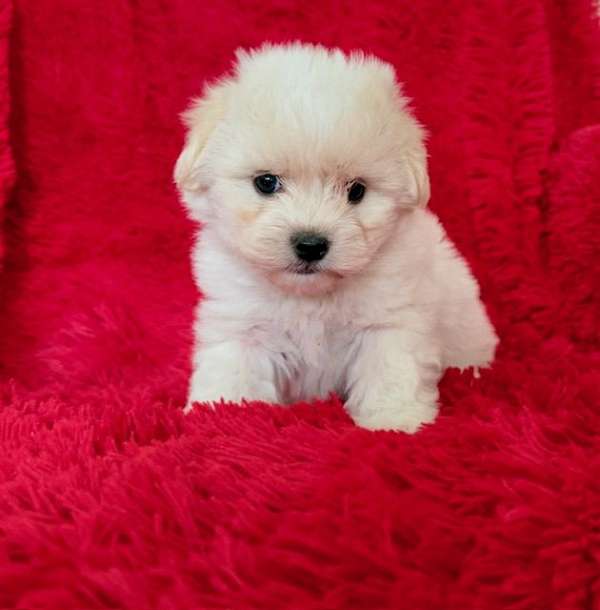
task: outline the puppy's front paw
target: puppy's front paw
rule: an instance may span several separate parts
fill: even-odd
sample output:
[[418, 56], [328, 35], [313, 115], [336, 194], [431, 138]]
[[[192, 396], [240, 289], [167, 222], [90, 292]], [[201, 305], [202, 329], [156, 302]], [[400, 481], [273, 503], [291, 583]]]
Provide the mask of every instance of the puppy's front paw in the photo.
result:
[[242, 399], [242, 394], [232, 390], [232, 386], [228, 387], [219, 387], [215, 385], [204, 384], [198, 383], [197, 379], [193, 377], [188, 396], [187, 402], [184, 408], [184, 414], [188, 414], [201, 405], [202, 407], [214, 410], [216, 404], [223, 402], [239, 403]]
[[385, 407], [361, 410], [357, 413], [352, 415], [354, 422], [360, 427], [371, 430], [384, 430], [401, 431], [410, 434], [417, 432], [423, 425], [434, 421], [437, 415], [438, 410], [435, 404], [414, 403], [410, 405], [399, 406], [394, 408]]
[[192, 380], [189, 391], [187, 403], [183, 410], [185, 414], [190, 413], [196, 404], [201, 404], [214, 410], [215, 405], [223, 402], [239, 404], [244, 400], [249, 401], [257, 401], [269, 403], [279, 403], [276, 386], [269, 381], [255, 380], [253, 384], [242, 384], [238, 378], [222, 379], [229, 383], [209, 383], [210, 379], [205, 381], [200, 375], [194, 374]]

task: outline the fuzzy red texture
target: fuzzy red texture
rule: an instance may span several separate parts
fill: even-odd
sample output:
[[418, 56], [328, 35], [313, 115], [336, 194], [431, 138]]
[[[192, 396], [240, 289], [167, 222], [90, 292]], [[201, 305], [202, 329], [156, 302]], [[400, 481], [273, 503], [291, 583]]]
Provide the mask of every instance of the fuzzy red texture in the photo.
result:
[[[5, 205], [12, 191], [15, 176], [14, 165], [9, 142], [10, 93], [8, 73], [9, 75], [9, 39], [12, 23], [12, 4], [8, 2], [0, 5], [0, 228], [4, 222], [4, 211]], [[0, 229], [0, 269], [1, 271], [5, 248], [4, 231]]]
[[[582, 0], [490, 0], [484, 3], [444, 0], [399, 3], [277, 0], [241, 2], [25, 0], [0, 4], [0, 207], [7, 209], [0, 239], [7, 246], [0, 284], [0, 608], [146, 608], [495, 610], [600, 609], [600, 353], [598, 349], [600, 193], [600, 44], [592, 3]], [[473, 267], [502, 340], [496, 364], [479, 379], [450, 371], [443, 382], [440, 419], [417, 435], [370, 432], [355, 428], [336, 399], [284, 408], [254, 403], [183, 415], [195, 291], [187, 264], [193, 228], [184, 217], [171, 182], [171, 170], [183, 138], [177, 115], [205, 81], [226, 70], [236, 46], [297, 39], [372, 51], [396, 66], [421, 120], [429, 127], [433, 207]], [[9, 100], [11, 144], [19, 181], [13, 190], [13, 162], [7, 148]]]

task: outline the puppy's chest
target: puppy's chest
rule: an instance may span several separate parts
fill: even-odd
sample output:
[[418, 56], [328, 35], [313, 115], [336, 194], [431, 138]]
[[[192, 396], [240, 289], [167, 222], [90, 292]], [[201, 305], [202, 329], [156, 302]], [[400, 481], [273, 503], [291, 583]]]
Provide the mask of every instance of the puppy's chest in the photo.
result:
[[288, 359], [296, 360], [307, 366], [322, 366], [331, 356], [337, 345], [343, 341], [344, 332], [340, 329], [334, 327], [321, 320], [299, 320], [287, 327], [281, 326], [279, 331], [282, 337], [282, 350]]
[[324, 396], [333, 391], [342, 392], [345, 380], [344, 373], [357, 331], [349, 325], [341, 325], [330, 320], [298, 318], [291, 324], [275, 325], [273, 329], [277, 336], [277, 347], [281, 360], [281, 390], [284, 400], [292, 401], [319, 396]]

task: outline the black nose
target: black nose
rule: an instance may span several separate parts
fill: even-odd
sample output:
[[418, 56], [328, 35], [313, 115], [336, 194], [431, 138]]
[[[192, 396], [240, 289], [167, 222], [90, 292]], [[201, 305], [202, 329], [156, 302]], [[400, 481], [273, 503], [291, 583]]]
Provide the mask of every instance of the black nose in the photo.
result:
[[327, 238], [318, 234], [310, 232], [301, 232], [292, 236], [291, 243], [298, 258], [307, 262], [313, 262], [323, 259], [329, 250], [329, 242]]

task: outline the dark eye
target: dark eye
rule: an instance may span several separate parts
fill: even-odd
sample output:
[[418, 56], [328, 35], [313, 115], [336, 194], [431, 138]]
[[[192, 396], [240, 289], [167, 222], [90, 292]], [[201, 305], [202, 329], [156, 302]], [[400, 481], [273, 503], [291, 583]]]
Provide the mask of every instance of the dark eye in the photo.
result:
[[271, 195], [280, 190], [281, 186], [281, 182], [278, 176], [271, 174], [268, 173], [259, 175], [254, 178], [254, 184], [256, 189], [261, 193], [267, 195]]
[[351, 203], [356, 204], [360, 202], [363, 198], [365, 194], [366, 190], [365, 185], [359, 182], [353, 182], [350, 186], [348, 193], [348, 201]]

